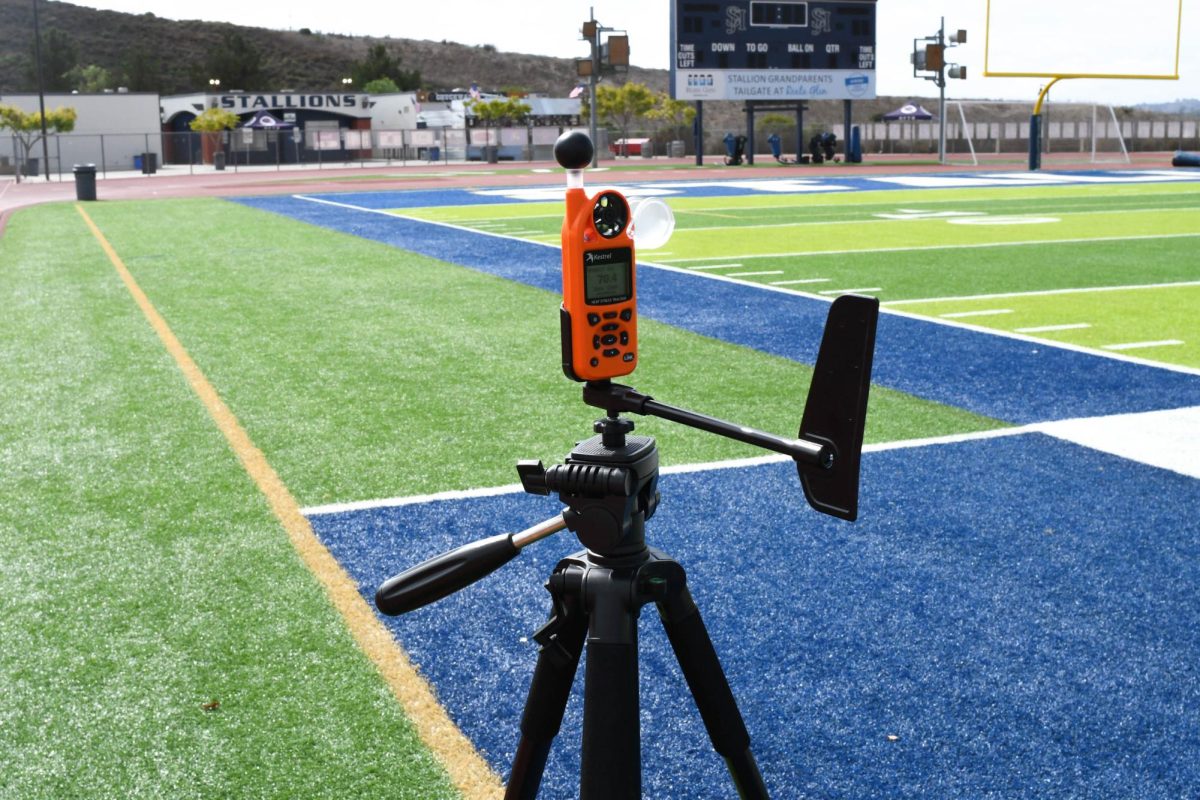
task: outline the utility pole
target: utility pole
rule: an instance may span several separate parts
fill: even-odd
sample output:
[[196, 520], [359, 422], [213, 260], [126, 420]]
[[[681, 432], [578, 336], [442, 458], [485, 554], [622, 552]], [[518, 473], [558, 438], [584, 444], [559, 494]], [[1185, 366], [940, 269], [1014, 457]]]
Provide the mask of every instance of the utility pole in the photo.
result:
[[42, 148], [43, 152], [43, 161], [47, 182], [51, 179], [48, 152], [48, 146], [43, 78], [38, 4], [38, 0], [32, 0], [33, 11], [34, 31], [35, 68], [39, 100]]

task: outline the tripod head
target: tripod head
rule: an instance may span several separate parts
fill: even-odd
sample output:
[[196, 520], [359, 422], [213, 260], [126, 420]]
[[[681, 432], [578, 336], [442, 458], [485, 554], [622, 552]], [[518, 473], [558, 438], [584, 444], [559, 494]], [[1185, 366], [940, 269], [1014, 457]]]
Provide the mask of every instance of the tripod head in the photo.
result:
[[440, 599], [496, 570], [529, 544], [569, 527], [591, 554], [601, 559], [634, 558], [645, 552], [644, 524], [658, 507], [658, 457], [653, 438], [627, 435], [634, 427], [621, 413], [655, 416], [784, 454], [794, 459], [804, 495], [814, 510], [851, 521], [857, 518], [859, 470], [878, 314], [878, 299], [854, 295], [840, 296], [830, 307], [797, 437], [779, 436], [660, 402], [612, 379], [629, 374], [637, 364], [637, 315], [633, 220], [623, 194], [606, 189], [589, 198], [583, 188], [582, 169], [592, 160], [592, 143], [584, 132], [564, 133], [555, 146], [556, 159], [568, 172], [565, 215], [562, 232], [563, 302], [560, 312], [563, 370], [568, 377], [583, 383], [583, 401], [607, 414], [594, 425], [598, 435], [577, 445], [562, 464], [547, 468], [537, 461], [520, 461], [517, 468], [526, 492], [545, 495], [556, 491], [567, 507], [561, 514], [518, 533], [500, 535], [442, 554], [387, 580], [376, 593], [376, 606], [385, 614], [400, 614]]

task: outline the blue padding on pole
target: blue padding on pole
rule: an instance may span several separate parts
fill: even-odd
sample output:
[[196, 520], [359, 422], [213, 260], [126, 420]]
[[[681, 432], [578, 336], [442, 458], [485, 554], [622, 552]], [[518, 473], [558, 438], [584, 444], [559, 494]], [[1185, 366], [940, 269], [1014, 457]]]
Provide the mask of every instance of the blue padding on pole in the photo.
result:
[[[771, 797], [916, 798], [1180, 798], [1200, 787], [1200, 627], [1200, 549], [1194, 511], [1200, 507], [1200, 481], [1035, 434], [864, 455], [861, 518], [853, 526], [807, 509], [791, 463], [663, 476], [661, 509], [646, 525], [648, 542], [681, 562], [744, 717]], [[579, 547], [567, 532], [531, 547], [498, 572], [425, 609], [385, 621], [454, 719], [499, 774], [507, 775], [537, 648], [530, 635], [548, 618], [549, 596], [541, 587], [559, 559]], [[533, 524], [559, 509], [550, 499], [514, 494], [312, 517], [315, 530], [370, 600], [379, 583], [397, 571], [458, 545]], [[716, 800], [734, 796], [722, 760], [713, 752], [653, 609], [647, 608], [640, 623], [644, 796], [677, 800]], [[576, 796], [581, 722], [581, 674], [547, 770], [544, 797]]]
[[[1200, 376], [886, 313], [880, 318], [873, 375], [874, 383], [1015, 424], [1200, 405]], [[826, 301], [737, 282], [713, 282], [694, 273], [643, 266], [638, 271], [639, 316], [807, 364], [813, 364], [829, 306]], [[372, 213], [283, 197], [242, 200], [247, 204], [540, 288], [557, 295], [562, 291], [559, 249], [510, 238], [492, 236], [380, 213]], [[548, 298], [545, 314], [557, 315], [557, 300]], [[557, 339], [546, 347], [559, 348]]]
[[1040, 131], [1041, 114], [1033, 114], [1030, 119], [1029, 158], [1029, 171], [1038, 170], [1040, 167]]
[[1172, 165], [1176, 167], [1200, 167], [1200, 153], [1181, 151], [1177, 151], [1174, 155], [1172, 161]]

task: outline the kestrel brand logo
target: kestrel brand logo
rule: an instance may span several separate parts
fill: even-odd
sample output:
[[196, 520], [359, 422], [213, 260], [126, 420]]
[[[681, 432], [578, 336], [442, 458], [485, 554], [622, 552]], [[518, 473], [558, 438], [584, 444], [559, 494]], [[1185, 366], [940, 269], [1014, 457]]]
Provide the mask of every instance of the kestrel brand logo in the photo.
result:
[[610, 262], [614, 260], [615, 253], [611, 251], [589, 251], [584, 254], [584, 264], [597, 264]]

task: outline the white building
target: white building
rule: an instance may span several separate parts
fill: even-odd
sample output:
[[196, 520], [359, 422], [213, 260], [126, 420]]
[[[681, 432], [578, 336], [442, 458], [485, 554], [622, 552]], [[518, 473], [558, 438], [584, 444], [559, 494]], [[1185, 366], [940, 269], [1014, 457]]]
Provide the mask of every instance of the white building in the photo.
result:
[[[72, 107], [77, 114], [74, 130], [70, 133], [50, 136], [48, 143], [51, 174], [70, 174], [75, 164], [95, 164], [100, 171], [134, 169], [136, 157], [140, 160], [143, 153], [153, 153], [160, 163], [162, 152], [159, 95], [155, 93], [116, 92], [89, 94], [67, 93], [49, 93], [45, 95], [45, 107], [47, 112], [60, 107]], [[0, 168], [20, 162], [24, 156], [23, 149], [9, 131], [0, 131]], [[0, 104], [11, 105], [28, 112], [38, 113], [39, 97], [34, 93], [0, 95]], [[30, 156], [38, 161], [38, 173], [44, 174], [45, 168], [39, 163], [44, 153], [40, 142], [33, 147]]]

